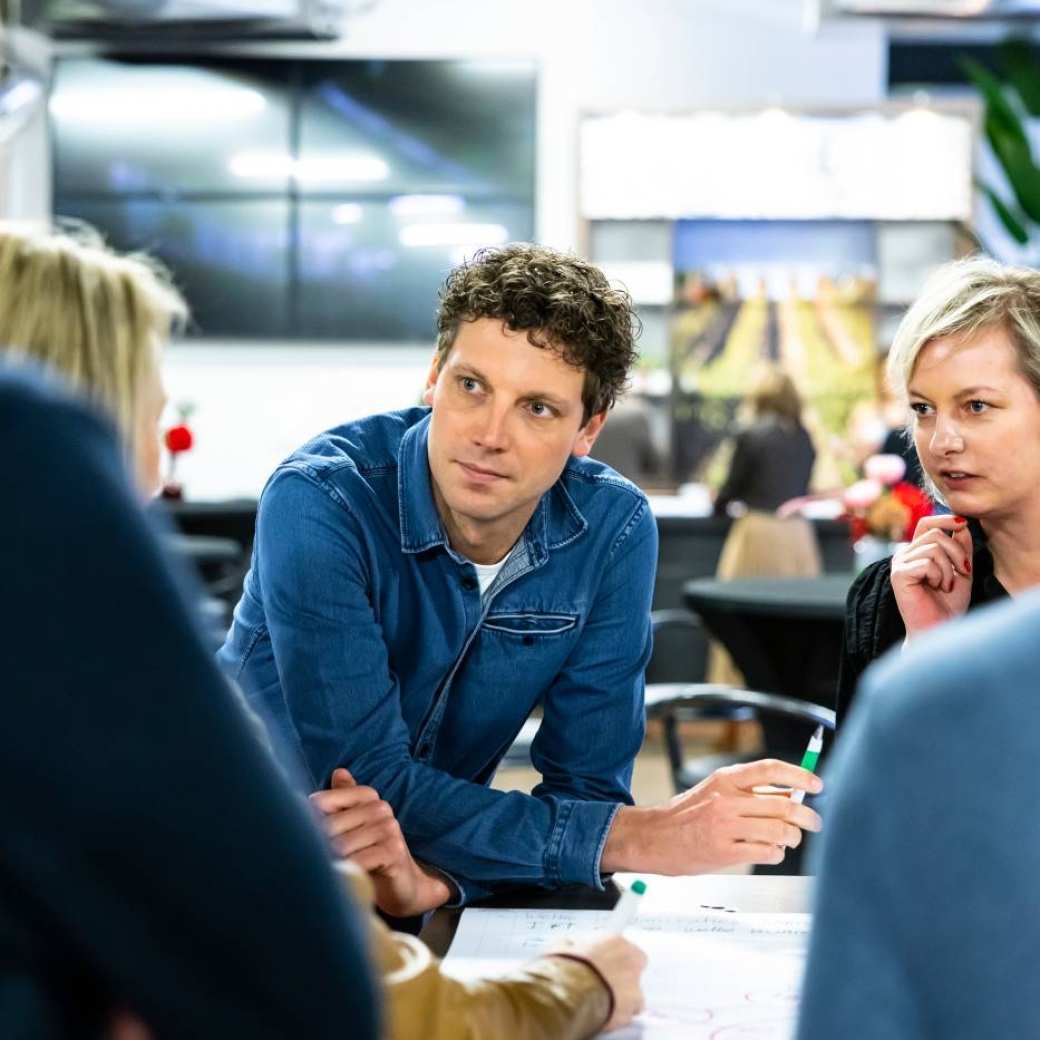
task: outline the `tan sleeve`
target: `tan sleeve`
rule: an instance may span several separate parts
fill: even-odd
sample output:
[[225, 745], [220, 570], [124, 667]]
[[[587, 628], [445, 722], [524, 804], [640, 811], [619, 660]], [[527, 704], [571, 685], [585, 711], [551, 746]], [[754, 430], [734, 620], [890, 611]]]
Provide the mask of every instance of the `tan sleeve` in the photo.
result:
[[[419, 939], [390, 931], [374, 914], [370, 914], [371, 946], [384, 986], [385, 1040], [410, 1040], [418, 1035], [430, 1040], [482, 1040], [489, 1037], [508, 1037], [514, 1040], [581, 1040], [600, 1031], [609, 1014], [609, 996], [603, 984], [591, 969], [580, 962], [554, 957], [540, 958], [501, 978], [463, 982], [443, 974], [439, 961]], [[342, 869], [350, 883], [356, 900], [370, 905], [371, 890], [365, 875], [354, 867]]]

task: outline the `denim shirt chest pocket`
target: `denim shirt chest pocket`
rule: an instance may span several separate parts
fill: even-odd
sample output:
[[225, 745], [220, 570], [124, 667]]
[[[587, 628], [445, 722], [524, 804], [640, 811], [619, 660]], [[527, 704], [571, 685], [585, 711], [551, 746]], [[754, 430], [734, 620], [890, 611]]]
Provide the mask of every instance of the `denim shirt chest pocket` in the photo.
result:
[[489, 612], [483, 620], [482, 627], [485, 632], [504, 637], [519, 638], [522, 645], [531, 646], [547, 637], [558, 637], [573, 631], [577, 627], [578, 615], [573, 613], [549, 613], [519, 612], [514, 610], [507, 612]]
[[472, 650], [469, 674], [482, 676], [493, 682], [514, 688], [514, 696], [525, 690], [544, 690], [557, 675], [579, 638], [581, 630], [580, 616], [577, 612], [530, 610], [512, 608], [495, 610], [493, 606], [484, 617]]
[[580, 637], [582, 629], [581, 616], [578, 612], [532, 610], [512, 606], [495, 610], [493, 604], [484, 617], [455, 679], [447, 704], [442, 732], [465, 732], [469, 753], [463, 756], [468, 769], [486, 768], [489, 756], [496, 757], [504, 752], [527, 717], [559, 675]]

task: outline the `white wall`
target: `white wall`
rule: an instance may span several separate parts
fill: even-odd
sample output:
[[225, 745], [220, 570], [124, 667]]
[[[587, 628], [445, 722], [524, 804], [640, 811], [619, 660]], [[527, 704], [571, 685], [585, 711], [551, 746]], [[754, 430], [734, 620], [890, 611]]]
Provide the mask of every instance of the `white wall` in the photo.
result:
[[197, 408], [189, 421], [196, 435], [196, 446], [179, 460], [177, 474], [190, 498], [207, 499], [256, 495], [276, 464], [312, 435], [351, 418], [417, 404], [432, 357], [432, 349], [316, 346], [255, 347], [215, 342], [207, 344], [174, 345], [165, 352], [164, 377], [172, 411], [179, 402], [192, 402]]
[[[656, 110], [751, 106], [767, 103], [813, 106], [871, 105], [883, 99], [885, 88], [885, 45], [881, 29], [869, 23], [828, 27], [815, 37], [802, 33], [802, 0], [381, 0], [371, 12], [349, 20], [344, 39], [328, 45], [264, 45], [265, 53], [312, 53], [324, 56], [535, 58], [540, 64], [537, 154], [537, 228], [539, 240], [565, 249], [581, 247], [576, 201], [577, 169], [576, 129], [580, 113], [629, 107]], [[199, 444], [181, 466], [190, 496], [204, 498], [256, 493], [271, 466], [298, 443], [334, 422], [413, 402], [422, 384], [427, 352], [389, 349], [192, 345], [173, 346], [167, 353], [166, 376], [172, 400], [193, 400]], [[262, 48], [251, 44], [237, 49], [251, 53]]]
[[[23, 118], [21, 111], [15, 116], [4, 114], [0, 117], [0, 217], [41, 222], [49, 219], [51, 207], [51, 184], [48, 129], [45, 108], [41, 98], [28, 118]], [[6, 56], [7, 61], [21, 70], [35, 70], [43, 83], [48, 79], [50, 64], [50, 44], [43, 36], [24, 30], [7, 30], [0, 24], [0, 42], [11, 50]]]
[[0, 215], [21, 220], [44, 222], [49, 219], [51, 207], [51, 186], [48, 133], [45, 109], [41, 106], [24, 125], [20, 125], [14, 135], [0, 143]]

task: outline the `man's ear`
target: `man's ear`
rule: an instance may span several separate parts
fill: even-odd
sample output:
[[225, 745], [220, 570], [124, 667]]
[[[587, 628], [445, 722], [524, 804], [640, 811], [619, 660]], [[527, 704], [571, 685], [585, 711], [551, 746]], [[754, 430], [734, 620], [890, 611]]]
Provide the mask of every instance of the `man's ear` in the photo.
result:
[[435, 351], [428, 374], [424, 390], [421, 399], [424, 404], [432, 406], [434, 393], [440, 370], [440, 361], [438, 353]]
[[575, 457], [583, 457], [589, 454], [607, 418], [607, 410], [592, 415], [587, 423], [579, 431], [571, 454]]

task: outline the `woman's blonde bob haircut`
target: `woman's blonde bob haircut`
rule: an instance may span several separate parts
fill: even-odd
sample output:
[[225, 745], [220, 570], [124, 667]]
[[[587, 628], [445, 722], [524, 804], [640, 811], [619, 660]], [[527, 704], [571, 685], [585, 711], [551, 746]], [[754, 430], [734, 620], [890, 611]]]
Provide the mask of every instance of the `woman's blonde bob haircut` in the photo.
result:
[[930, 341], [947, 336], [970, 337], [984, 329], [998, 327], [1004, 329], [1016, 351], [1022, 373], [1040, 397], [1040, 272], [1028, 268], [1008, 266], [988, 258], [975, 256], [945, 264], [936, 270], [927, 281], [920, 296], [904, 316], [897, 330], [888, 356], [887, 369], [890, 387], [905, 396], [920, 352]]
[[187, 306], [161, 265], [143, 255], [120, 256], [107, 248], [98, 234], [86, 225], [50, 231], [21, 224], [0, 223], [0, 353], [31, 358], [59, 373], [112, 416], [129, 444], [133, 442], [139, 387], [150, 366], [158, 364], [157, 348], [187, 319]]

